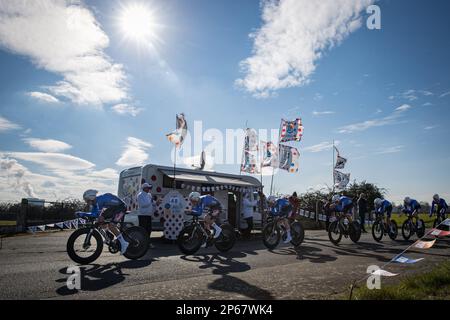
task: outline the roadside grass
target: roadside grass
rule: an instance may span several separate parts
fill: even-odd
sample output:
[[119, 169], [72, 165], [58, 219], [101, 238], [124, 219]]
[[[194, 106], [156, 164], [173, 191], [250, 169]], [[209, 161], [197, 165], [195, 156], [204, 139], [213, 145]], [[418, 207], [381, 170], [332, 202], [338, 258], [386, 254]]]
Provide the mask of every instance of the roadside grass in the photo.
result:
[[[434, 215], [430, 218], [428, 214], [424, 213], [419, 214], [419, 216], [420, 219], [424, 220], [426, 228], [432, 228], [433, 226], [434, 221], [436, 217]], [[391, 219], [395, 221], [397, 224], [400, 229], [407, 218], [407, 216], [406, 214], [402, 214], [401, 216], [398, 214], [392, 214]]]
[[16, 225], [16, 221], [0, 220], [0, 226], [14, 226]]
[[395, 285], [384, 286], [379, 290], [376, 289], [370, 290], [364, 287], [356, 289], [353, 294], [353, 299], [358, 300], [450, 300], [450, 262], [446, 261], [438, 265], [429, 272], [408, 276]]

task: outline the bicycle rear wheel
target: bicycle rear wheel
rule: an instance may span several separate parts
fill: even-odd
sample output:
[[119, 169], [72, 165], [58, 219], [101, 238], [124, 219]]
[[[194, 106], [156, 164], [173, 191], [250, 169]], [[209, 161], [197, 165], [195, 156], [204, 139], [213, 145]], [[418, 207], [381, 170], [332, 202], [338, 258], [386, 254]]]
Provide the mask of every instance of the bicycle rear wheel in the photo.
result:
[[361, 227], [359, 223], [355, 221], [354, 221], [350, 224], [349, 229], [349, 236], [351, 240], [355, 243], [356, 243], [360, 240], [361, 234]]
[[395, 220], [391, 220], [390, 223], [388, 234], [391, 240], [396, 240], [396, 239], [398, 235], [398, 226]]
[[126, 258], [134, 260], [138, 259], [145, 255], [148, 250], [149, 244], [149, 236], [145, 229], [138, 226], [134, 226], [127, 229], [122, 232], [124, 238], [129, 244], [129, 245], [124, 255]]
[[290, 225], [292, 239], [290, 243], [296, 247], [300, 246], [301, 244], [304, 240], [305, 232], [303, 227], [300, 222], [296, 221]]
[[232, 249], [235, 243], [236, 239], [236, 234], [232, 226], [228, 224], [223, 224], [219, 227], [221, 227], [222, 231], [218, 238], [215, 242], [215, 246], [218, 250], [222, 252], [226, 252]]

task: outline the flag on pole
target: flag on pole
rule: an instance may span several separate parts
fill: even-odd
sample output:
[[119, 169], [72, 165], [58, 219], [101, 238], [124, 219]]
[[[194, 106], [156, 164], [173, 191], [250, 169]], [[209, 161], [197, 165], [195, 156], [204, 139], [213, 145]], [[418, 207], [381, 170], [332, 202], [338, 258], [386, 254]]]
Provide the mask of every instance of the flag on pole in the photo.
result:
[[345, 189], [348, 184], [350, 180], [350, 173], [346, 174], [336, 170], [334, 170], [334, 175], [335, 187], [338, 189]]
[[436, 241], [437, 240], [428, 241], [424, 241], [418, 240], [414, 245], [415, 248], [424, 249], [428, 249], [432, 247]]
[[343, 157], [340, 156], [340, 153], [336, 146], [334, 146], [335, 151], [336, 149], [337, 154], [337, 158], [335, 166], [335, 169], [344, 169], [345, 165], [347, 161], [347, 159]]
[[283, 119], [281, 120], [280, 137], [279, 142], [298, 141], [300, 141], [303, 135], [303, 129], [302, 122], [301, 118], [298, 118], [292, 121], [288, 121]]
[[185, 119], [185, 117], [183, 113], [176, 115], [176, 130], [171, 133], [166, 135], [168, 139], [170, 142], [175, 144], [176, 148], [179, 148], [183, 144], [185, 137], [187, 133], [187, 123]]
[[241, 165], [241, 172], [247, 172], [245, 173], [255, 174], [260, 173], [261, 167], [258, 157], [259, 148], [258, 141], [258, 136], [255, 129], [246, 128], [246, 134], [244, 140], [243, 153], [243, 157]]
[[430, 231], [430, 235], [432, 236], [439, 237], [445, 237], [450, 235], [450, 231], [448, 231], [437, 229], [435, 228]]
[[391, 277], [396, 276], [399, 274], [395, 274], [382, 269], [379, 269], [375, 271], [371, 274], [373, 275], [384, 276]]
[[287, 171], [291, 173], [295, 173], [298, 172], [299, 168], [299, 164], [298, 162], [300, 155], [299, 151], [296, 148], [280, 144], [279, 147], [279, 168]]
[[278, 168], [279, 164], [278, 159], [278, 149], [274, 143], [269, 141], [270, 142], [261, 142], [262, 155], [261, 160], [262, 158], [261, 165], [263, 167], [267, 167]]

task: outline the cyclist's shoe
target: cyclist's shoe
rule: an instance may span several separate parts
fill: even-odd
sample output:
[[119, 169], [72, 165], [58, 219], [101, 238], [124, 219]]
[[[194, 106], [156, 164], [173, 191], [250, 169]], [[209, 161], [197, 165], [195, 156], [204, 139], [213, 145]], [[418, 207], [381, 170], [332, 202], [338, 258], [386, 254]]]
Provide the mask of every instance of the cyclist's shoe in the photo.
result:
[[219, 237], [222, 231], [222, 229], [217, 225], [215, 224], [213, 225], [214, 229], [214, 234], [213, 238], [215, 239]]
[[289, 235], [287, 235], [286, 239], [284, 241], [285, 245], [286, 244], [292, 241], [292, 237], [289, 233]]
[[205, 241], [201, 246], [201, 248], [206, 248], [208, 245], [208, 241]]
[[125, 241], [121, 242], [121, 255], [123, 255], [126, 251], [129, 245], [129, 243]]

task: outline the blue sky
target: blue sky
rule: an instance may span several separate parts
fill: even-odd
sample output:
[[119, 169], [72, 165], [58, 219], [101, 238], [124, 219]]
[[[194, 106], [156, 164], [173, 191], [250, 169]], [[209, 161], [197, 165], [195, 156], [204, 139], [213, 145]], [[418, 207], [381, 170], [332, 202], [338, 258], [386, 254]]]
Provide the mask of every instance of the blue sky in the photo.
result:
[[[450, 4], [446, 1], [376, 1], [381, 10], [381, 30], [366, 29], [366, 8], [374, 1], [283, 1], [279, 3], [252, 1], [177, 1], [47, 1], [45, 5], [33, 0], [25, 6], [6, 0], [0, 0], [0, 106], [0, 159], [2, 167], [0, 193], [1, 200], [14, 200], [30, 194], [51, 200], [78, 196], [87, 187], [97, 187], [101, 192], [116, 191], [118, 173], [125, 168], [142, 163], [170, 164], [171, 146], [164, 135], [174, 129], [175, 113], [184, 112], [191, 128], [194, 121], [202, 121], [204, 129], [213, 128], [221, 130], [242, 128], [246, 125], [258, 129], [278, 128], [281, 117], [291, 118], [302, 117], [305, 129], [304, 140], [296, 145], [301, 153], [299, 174], [278, 173], [275, 178], [276, 190], [284, 193], [301, 192], [332, 183], [332, 155], [330, 144], [333, 139], [348, 162], [345, 172], [350, 172], [352, 179], [374, 182], [390, 191], [387, 198], [397, 201], [408, 195], [428, 202], [436, 191], [448, 199], [450, 175], [447, 168], [450, 158], [447, 120], [450, 113], [450, 45], [448, 36]], [[137, 41], [124, 36], [125, 31], [120, 21], [123, 12], [136, 4], [152, 12], [155, 24], [151, 39]], [[239, 165], [214, 165], [214, 170], [239, 173]], [[264, 177], [267, 192], [271, 177]]]

